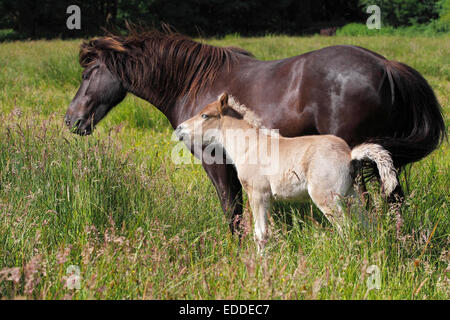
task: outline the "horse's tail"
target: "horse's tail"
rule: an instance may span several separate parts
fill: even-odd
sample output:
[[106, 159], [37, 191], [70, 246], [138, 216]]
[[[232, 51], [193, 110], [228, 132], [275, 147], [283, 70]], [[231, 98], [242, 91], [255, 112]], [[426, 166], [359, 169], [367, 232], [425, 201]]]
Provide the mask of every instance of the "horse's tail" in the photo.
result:
[[438, 147], [446, 137], [446, 130], [441, 107], [432, 89], [426, 80], [414, 69], [402, 63], [395, 61], [384, 60], [392, 97], [391, 126], [393, 129], [389, 137], [374, 139], [368, 142], [378, 143], [390, 152], [394, 161], [395, 167], [399, 168], [409, 163], [417, 161], [425, 157]]
[[389, 152], [380, 145], [371, 143], [364, 143], [357, 146], [352, 149], [351, 154], [352, 164], [354, 168], [358, 168], [364, 165], [361, 165], [354, 162], [358, 162], [369, 161], [375, 163], [380, 177], [382, 190], [385, 195], [389, 196], [392, 192], [398, 185], [397, 173], [395, 169], [393, 161]]

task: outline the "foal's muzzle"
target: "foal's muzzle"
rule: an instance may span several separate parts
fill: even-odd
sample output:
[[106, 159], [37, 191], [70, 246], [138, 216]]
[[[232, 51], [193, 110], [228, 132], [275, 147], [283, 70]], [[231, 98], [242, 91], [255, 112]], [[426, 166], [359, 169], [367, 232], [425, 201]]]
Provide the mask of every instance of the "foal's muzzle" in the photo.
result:
[[180, 125], [175, 129], [175, 133], [177, 137], [180, 141], [183, 141], [186, 136], [186, 133], [182, 131], [184, 130], [182, 129], [184, 129], [182, 125]]

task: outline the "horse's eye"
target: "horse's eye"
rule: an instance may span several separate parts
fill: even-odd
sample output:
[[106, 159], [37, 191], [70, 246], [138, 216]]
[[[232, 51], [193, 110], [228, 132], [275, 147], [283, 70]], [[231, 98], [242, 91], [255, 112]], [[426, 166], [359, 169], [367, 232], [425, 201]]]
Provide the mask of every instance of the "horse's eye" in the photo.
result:
[[203, 114], [201, 115], [203, 119], [207, 119], [210, 117], [206, 114]]

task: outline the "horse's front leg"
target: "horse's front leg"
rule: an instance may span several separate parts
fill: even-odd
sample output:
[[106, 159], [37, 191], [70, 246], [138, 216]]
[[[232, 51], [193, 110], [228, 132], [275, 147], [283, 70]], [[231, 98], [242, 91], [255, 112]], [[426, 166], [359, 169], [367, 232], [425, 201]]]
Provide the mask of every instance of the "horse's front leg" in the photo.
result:
[[242, 187], [237, 176], [237, 172], [233, 166], [229, 164], [207, 164], [203, 163], [204, 168], [216, 189], [218, 195], [221, 203], [222, 209], [228, 221], [230, 229], [233, 235], [237, 233], [241, 236], [240, 229], [240, 225], [242, 217]]

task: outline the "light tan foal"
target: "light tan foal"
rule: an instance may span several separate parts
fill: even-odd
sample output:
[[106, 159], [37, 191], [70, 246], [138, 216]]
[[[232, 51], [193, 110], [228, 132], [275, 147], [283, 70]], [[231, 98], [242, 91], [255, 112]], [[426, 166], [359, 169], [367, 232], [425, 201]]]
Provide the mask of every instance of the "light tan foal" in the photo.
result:
[[267, 223], [268, 212], [273, 201], [284, 199], [293, 199], [304, 200], [311, 198], [314, 203], [341, 234], [346, 223], [341, 203], [342, 197], [356, 194], [353, 185], [358, 163], [363, 160], [374, 162], [379, 172], [385, 195], [389, 195], [397, 185], [397, 177], [390, 154], [381, 145], [365, 143], [351, 149], [345, 141], [333, 135], [321, 135], [290, 138], [280, 136], [272, 131], [263, 128], [260, 121], [250, 110], [236, 102], [234, 98], [223, 93], [218, 100], [208, 105], [197, 115], [179, 125], [175, 131], [178, 137], [190, 147], [197, 144], [203, 148], [216, 144], [221, 146], [236, 167], [239, 179], [248, 196], [253, 215], [254, 225], [254, 238], [260, 251], [264, 248], [268, 236]]

